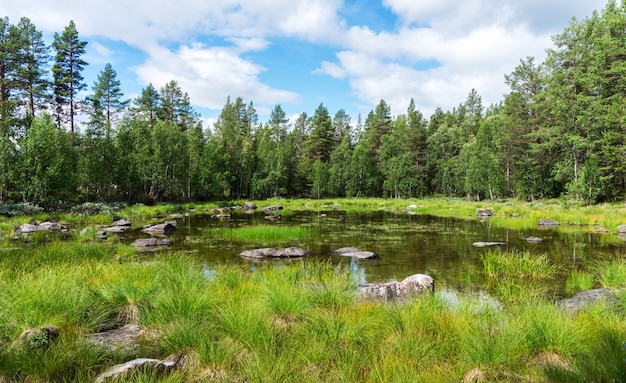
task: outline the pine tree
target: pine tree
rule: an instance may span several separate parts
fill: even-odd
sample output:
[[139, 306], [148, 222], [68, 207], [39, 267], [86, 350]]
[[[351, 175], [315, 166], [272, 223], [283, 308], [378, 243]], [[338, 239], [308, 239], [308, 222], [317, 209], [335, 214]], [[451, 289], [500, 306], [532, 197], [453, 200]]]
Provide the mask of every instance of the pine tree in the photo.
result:
[[122, 100], [123, 94], [120, 87], [120, 82], [117, 78], [116, 71], [112, 69], [111, 64], [106, 64], [104, 69], [100, 73], [92, 88], [95, 93], [88, 98], [91, 105], [91, 113], [92, 123], [99, 123], [105, 125], [109, 130], [111, 127], [111, 123], [121, 111], [123, 111], [129, 101]]
[[79, 92], [86, 88], [81, 72], [88, 63], [80, 58], [85, 53], [85, 49], [87, 42], [79, 40], [78, 32], [73, 21], [70, 21], [69, 25], [65, 28], [62, 34], [55, 33], [52, 46], [56, 53], [52, 70], [54, 79], [54, 101], [57, 126], [61, 126], [62, 122], [69, 120], [70, 125], [70, 129], [73, 135], [75, 129], [75, 123], [74, 118], [78, 109], [78, 101], [76, 97]]
[[17, 26], [17, 30], [20, 38], [17, 55], [19, 59], [16, 77], [17, 90], [20, 98], [19, 104], [27, 106], [27, 113], [34, 119], [37, 109], [45, 109], [50, 99], [49, 91], [50, 87], [50, 82], [47, 76], [49, 57], [49, 49], [45, 44], [43, 40], [42, 33], [36, 29], [29, 19], [24, 17], [20, 21]]

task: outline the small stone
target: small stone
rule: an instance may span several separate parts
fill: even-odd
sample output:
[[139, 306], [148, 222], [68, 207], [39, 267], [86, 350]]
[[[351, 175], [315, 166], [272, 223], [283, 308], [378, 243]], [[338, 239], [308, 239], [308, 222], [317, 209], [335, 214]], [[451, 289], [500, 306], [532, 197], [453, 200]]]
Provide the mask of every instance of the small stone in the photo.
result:
[[479, 248], [488, 247], [500, 246], [504, 246], [507, 244], [504, 242], [476, 242], [472, 244], [475, 247], [481, 247]]
[[538, 237], [533, 237], [535, 236], [526, 238], [526, 241], [530, 243], [539, 243], [543, 242], [543, 239]]

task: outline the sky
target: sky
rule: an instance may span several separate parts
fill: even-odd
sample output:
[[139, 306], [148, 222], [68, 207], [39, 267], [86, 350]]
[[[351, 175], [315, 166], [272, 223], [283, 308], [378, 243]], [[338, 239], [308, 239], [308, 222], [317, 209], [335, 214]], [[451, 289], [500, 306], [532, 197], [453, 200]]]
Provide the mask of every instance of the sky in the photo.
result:
[[210, 129], [228, 98], [241, 97], [246, 103], [253, 102], [261, 122], [266, 122], [273, 107], [279, 103], [292, 123], [302, 111], [311, 116], [322, 102], [332, 116], [340, 109], [345, 109], [355, 125], [358, 114], [364, 118], [383, 99], [389, 104], [393, 115], [405, 114], [411, 98], [427, 119], [438, 106], [448, 111], [464, 101], [472, 89], [476, 89], [485, 106], [501, 101], [508, 90], [504, 82], [504, 75], [512, 72], [522, 58], [531, 56], [543, 62], [546, 49], [553, 47], [551, 36], [562, 32], [574, 17], [581, 20], [604, 8], [606, 0], [240, 0], [2, 0], [0, 12], [16, 25], [21, 17], [28, 17], [50, 43], [55, 32], [60, 33], [73, 19], [81, 40], [88, 42], [84, 58], [90, 65], [82, 72], [88, 87], [82, 96], [88, 96], [98, 75], [109, 62], [116, 71], [126, 98], [134, 99], [149, 82], [158, 89], [171, 80], [176, 80]]

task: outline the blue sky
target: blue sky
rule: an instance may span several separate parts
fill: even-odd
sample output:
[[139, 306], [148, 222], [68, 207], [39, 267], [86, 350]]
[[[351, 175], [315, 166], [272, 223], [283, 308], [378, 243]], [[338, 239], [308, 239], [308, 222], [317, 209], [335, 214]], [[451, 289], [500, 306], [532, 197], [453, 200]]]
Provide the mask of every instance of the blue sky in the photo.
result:
[[477, 89], [485, 105], [500, 101], [507, 91], [503, 76], [511, 72], [523, 57], [532, 56], [541, 62], [551, 44], [551, 36], [562, 31], [574, 17], [582, 19], [605, 6], [606, 0], [314, 0], [179, 0], [175, 1], [151, 0], [115, 1], [111, 0], [3, 0], [0, 4], [0, 13], [16, 24], [22, 16], [28, 17], [50, 40], [54, 32], [61, 32], [71, 19], [75, 22], [81, 38], [88, 42], [84, 75], [89, 89], [107, 62], [116, 70], [127, 98], [134, 98], [149, 82], [158, 88], [173, 79], [188, 93], [196, 110], [200, 112], [209, 129], [229, 96], [254, 102], [261, 122], [266, 121], [273, 107], [279, 103], [293, 122], [298, 114], [305, 112], [311, 115], [322, 102], [332, 115], [341, 108], [353, 117], [354, 125], [359, 114], [365, 116], [382, 98], [390, 104], [394, 115], [405, 113], [411, 98], [427, 118], [438, 107], [448, 110], [463, 102], [472, 89]]

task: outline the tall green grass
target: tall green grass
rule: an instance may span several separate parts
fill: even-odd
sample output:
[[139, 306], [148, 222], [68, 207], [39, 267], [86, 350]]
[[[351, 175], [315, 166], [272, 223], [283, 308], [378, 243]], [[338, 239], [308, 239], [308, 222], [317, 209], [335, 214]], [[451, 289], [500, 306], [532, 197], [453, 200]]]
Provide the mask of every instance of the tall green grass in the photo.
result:
[[253, 226], [233, 227], [217, 227], [203, 232], [204, 237], [244, 241], [270, 243], [304, 240], [311, 237], [312, 228], [306, 226], [258, 225]]

